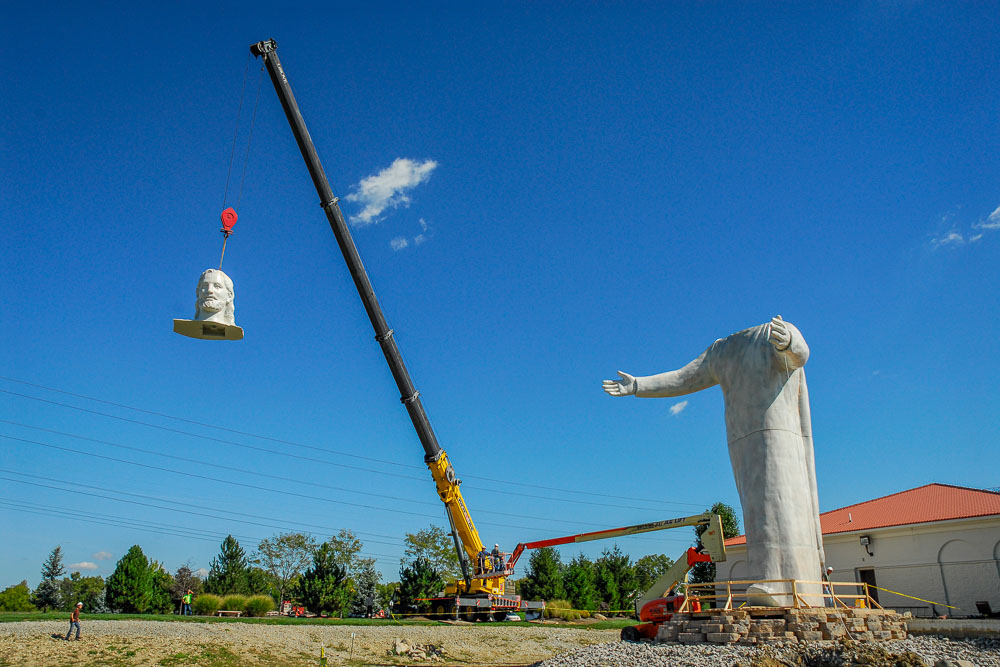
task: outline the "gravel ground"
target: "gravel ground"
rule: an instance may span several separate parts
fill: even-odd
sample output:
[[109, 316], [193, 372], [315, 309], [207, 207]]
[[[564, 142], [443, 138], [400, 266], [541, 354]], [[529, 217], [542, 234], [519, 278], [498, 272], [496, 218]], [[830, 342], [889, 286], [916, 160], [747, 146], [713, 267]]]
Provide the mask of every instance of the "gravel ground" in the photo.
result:
[[935, 636], [920, 636], [898, 641], [844, 645], [793, 644], [766, 647], [690, 645], [614, 642], [584, 648], [537, 663], [537, 667], [580, 667], [681, 666], [704, 667], [722, 666], [761, 667], [802, 666], [815, 667], [833, 667], [843, 665], [869, 665], [893, 667], [933, 667], [938, 660], [965, 660], [978, 667], [1000, 667], [1000, 640], [990, 639], [953, 640]]
[[[575, 650], [585, 645], [618, 640], [619, 631], [488, 624], [429, 626], [272, 625], [235, 623], [196, 623], [122, 620], [116, 621], [82, 620], [82, 641], [64, 641], [52, 635], [65, 635], [69, 622], [55, 621], [0, 623], [0, 667], [19, 665], [284, 665], [317, 665], [321, 645], [325, 647], [330, 665], [363, 664], [419, 664], [388, 654], [397, 638], [411, 643], [436, 645], [444, 651], [445, 663], [461, 663], [465, 665], [524, 665]], [[356, 636], [353, 640], [353, 663], [349, 661], [353, 632]]]
[[979, 667], [1000, 667], [1000, 639], [951, 640], [935, 636], [912, 637], [906, 640], [853, 646], [788, 644], [763, 647], [626, 643], [618, 641], [619, 631], [478, 624], [447, 626], [358, 626], [272, 625], [235, 623], [213, 624], [150, 621], [82, 621], [83, 640], [69, 643], [52, 636], [64, 634], [68, 623], [55, 621], [0, 624], [0, 667], [19, 665], [197, 665], [225, 667], [240, 665], [317, 665], [320, 646], [325, 646], [330, 665], [389, 664], [422, 664], [388, 654], [397, 639], [440, 647], [446, 660], [439, 664], [488, 665], [524, 665], [533, 663], [539, 667], [719, 666], [764, 667], [801, 666], [829, 667], [858, 664], [909, 667], [933, 666], [937, 660], [966, 660]]

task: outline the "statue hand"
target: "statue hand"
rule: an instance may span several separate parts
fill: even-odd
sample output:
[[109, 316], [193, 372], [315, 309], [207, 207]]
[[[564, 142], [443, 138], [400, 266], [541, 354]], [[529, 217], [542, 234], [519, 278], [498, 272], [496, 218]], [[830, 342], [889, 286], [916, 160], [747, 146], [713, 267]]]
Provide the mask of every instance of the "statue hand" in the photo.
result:
[[635, 377], [622, 371], [618, 371], [618, 375], [622, 378], [619, 380], [603, 380], [602, 387], [605, 392], [613, 396], [620, 396], [635, 395], [637, 388]]
[[779, 351], [783, 351], [787, 349], [791, 342], [791, 334], [780, 315], [773, 317], [770, 324], [769, 343]]

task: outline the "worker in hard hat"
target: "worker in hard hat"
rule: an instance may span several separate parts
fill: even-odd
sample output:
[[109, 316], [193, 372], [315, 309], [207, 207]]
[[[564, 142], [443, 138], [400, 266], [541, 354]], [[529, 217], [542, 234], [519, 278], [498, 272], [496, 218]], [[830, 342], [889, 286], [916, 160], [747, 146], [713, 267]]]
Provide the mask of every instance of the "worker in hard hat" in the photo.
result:
[[827, 607], [835, 607], [836, 604], [832, 594], [832, 588], [830, 584], [832, 574], [835, 569], [831, 566], [827, 566], [823, 576], [824, 582], [823, 586], [824, 600], [824, 605]]
[[493, 565], [493, 570], [496, 571], [502, 570], [502, 559], [500, 550], [498, 544], [495, 544], [492, 552], [491, 553]]
[[484, 574], [487, 570], [486, 566], [488, 557], [488, 553], [486, 550], [485, 546], [483, 546], [477, 555], [478, 574]]

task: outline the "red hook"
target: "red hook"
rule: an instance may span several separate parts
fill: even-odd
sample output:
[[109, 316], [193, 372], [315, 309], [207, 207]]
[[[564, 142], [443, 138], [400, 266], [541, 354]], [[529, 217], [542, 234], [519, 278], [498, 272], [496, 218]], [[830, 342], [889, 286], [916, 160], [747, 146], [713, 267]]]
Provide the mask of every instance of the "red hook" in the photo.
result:
[[222, 229], [220, 230], [225, 236], [227, 238], [233, 233], [232, 229], [238, 219], [236, 211], [232, 207], [224, 209], [221, 214]]

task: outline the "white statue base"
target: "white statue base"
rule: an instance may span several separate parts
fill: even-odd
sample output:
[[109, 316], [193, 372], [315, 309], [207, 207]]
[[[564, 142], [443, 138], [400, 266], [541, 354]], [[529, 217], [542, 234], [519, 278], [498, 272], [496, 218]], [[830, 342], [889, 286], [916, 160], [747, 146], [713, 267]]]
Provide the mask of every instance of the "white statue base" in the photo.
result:
[[244, 330], [238, 326], [209, 321], [195, 320], [173, 319], [173, 332], [192, 338], [208, 340], [241, 340], [244, 336]]

